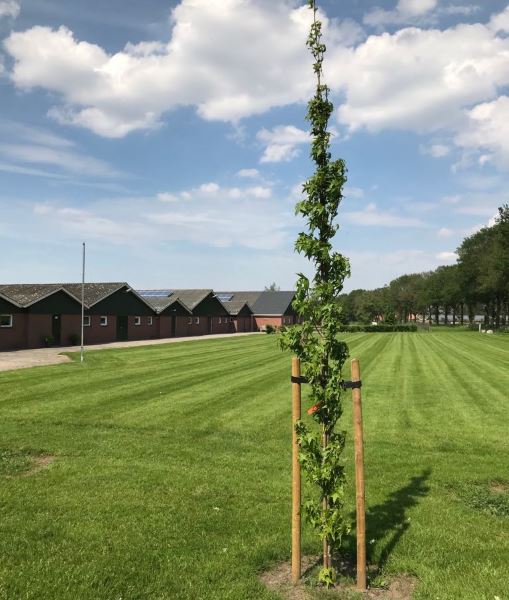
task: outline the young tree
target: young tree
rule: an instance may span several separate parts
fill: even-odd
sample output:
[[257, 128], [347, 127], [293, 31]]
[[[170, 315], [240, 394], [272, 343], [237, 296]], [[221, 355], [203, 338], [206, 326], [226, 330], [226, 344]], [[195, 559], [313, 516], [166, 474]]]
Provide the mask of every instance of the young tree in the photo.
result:
[[324, 542], [323, 567], [318, 578], [327, 585], [334, 583], [335, 575], [331, 562], [331, 552], [338, 550], [347, 528], [342, 512], [343, 506], [344, 469], [341, 459], [346, 435], [335, 428], [342, 413], [341, 391], [342, 367], [349, 353], [346, 344], [338, 339], [341, 320], [341, 308], [338, 298], [350, 269], [348, 260], [341, 254], [332, 250], [332, 241], [339, 226], [335, 222], [346, 178], [346, 168], [344, 160], [331, 160], [328, 124], [333, 111], [333, 105], [329, 98], [329, 88], [324, 84], [322, 67], [326, 48], [322, 41], [322, 23], [318, 20], [316, 0], [309, 0], [309, 6], [314, 16], [307, 44], [314, 59], [314, 70], [317, 80], [315, 95], [309, 102], [307, 117], [311, 126], [311, 157], [315, 165], [315, 172], [303, 186], [305, 198], [296, 204], [296, 212], [306, 219], [308, 230], [299, 234], [294, 247], [314, 264], [315, 274], [311, 280], [300, 273], [298, 277], [294, 308], [302, 320], [301, 324], [286, 330], [281, 341], [282, 347], [293, 351], [302, 360], [302, 371], [309, 384], [314, 419], [319, 426], [319, 432], [300, 421], [296, 426], [300, 448], [300, 462], [308, 478], [317, 488], [316, 498], [305, 503], [304, 510]]

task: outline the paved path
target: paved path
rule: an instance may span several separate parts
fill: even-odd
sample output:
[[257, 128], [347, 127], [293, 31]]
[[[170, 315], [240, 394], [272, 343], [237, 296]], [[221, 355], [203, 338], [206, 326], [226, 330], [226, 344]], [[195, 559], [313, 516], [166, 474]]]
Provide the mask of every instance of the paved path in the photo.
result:
[[[70, 362], [70, 358], [62, 354], [68, 352], [79, 352], [80, 350], [78, 346], [66, 347], [44, 348], [6, 352], [0, 352], [0, 371], [4, 371]], [[92, 351], [108, 349], [124, 348], [165, 344], [171, 343], [197, 341], [207, 339], [215, 339], [229, 337], [236, 337], [250, 335], [261, 335], [257, 332], [253, 333], [248, 333], [226, 334], [221, 334], [187, 337], [146, 340], [122, 342], [117, 342], [93, 345], [85, 348]]]

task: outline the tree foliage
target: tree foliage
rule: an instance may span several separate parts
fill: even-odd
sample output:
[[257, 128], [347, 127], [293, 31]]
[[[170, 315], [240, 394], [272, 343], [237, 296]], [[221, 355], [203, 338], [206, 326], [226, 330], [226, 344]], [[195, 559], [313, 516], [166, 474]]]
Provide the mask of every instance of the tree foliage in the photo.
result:
[[322, 67], [326, 48], [322, 41], [322, 25], [317, 16], [316, 1], [310, 0], [308, 4], [314, 15], [307, 44], [314, 59], [314, 71], [317, 81], [315, 94], [308, 104], [307, 118], [311, 129], [311, 157], [315, 166], [314, 174], [303, 185], [304, 199], [296, 204], [296, 213], [305, 217], [307, 228], [298, 235], [295, 248], [312, 262], [316, 272], [311, 279], [302, 274], [298, 275], [296, 294], [293, 306], [303, 323], [285, 331], [281, 339], [282, 347], [293, 351], [302, 360], [302, 370], [309, 383], [311, 403], [314, 407], [313, 418], [320, 427], [319, 432], [300, 421], [297, 426], [301, 462], [304, 472], [317, 489], [316, 496], [304, 504], [306, 514], [324, 542], [324, 565], [319, 578], [325, 583], [331, 583], [335, 576], [331, 566], [329, 551], [337, 550], [347, 529], [342, 513], [343, 503], [344, 469], [341, 459], [346, 435], [335, 428], [342, 414], [341, 391], [339, 383], [342, 378], [342, 368], [348, 354], [347, 346], [338, 339], [341, 319], [341, 307], [337, 300], [342, 289], [344, 280], [350, 273], [349, 262], [343, 255], [333, 250], [332, 241], [338, 229], [336, 218], [346, 178], [346, 167], [343, 160], [332, 160], [330, 150], [331, 133], [327, 129], [334, 106], [329, 98], [329, 88], [324, 84]]
[[344, 311], [345, 321], [366, 323], [376, 320], [405, 322], [414, 318], [439, 324], [442, 318], [446, 324], [463, 323], [466, 317], [471, 321], [476, 312], [483, 311], [485, 315], [485, 324], [496, 328], [509, 323], [509, 206], [499, 207], [498, 216], [492, 226], [484, 228], [464, 239], [458, 250], [458, 264], [438, 267], [435, 271], [405, 275], [392, 280], [387, 286], [373, 290], [354, 290], [349, 294], [341, 296], [340, 301]]

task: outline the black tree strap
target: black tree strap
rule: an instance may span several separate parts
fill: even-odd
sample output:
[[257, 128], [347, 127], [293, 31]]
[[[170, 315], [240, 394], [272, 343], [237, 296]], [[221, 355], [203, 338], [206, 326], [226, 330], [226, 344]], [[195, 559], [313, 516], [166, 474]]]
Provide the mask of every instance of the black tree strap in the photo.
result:
[[[340, 385], [344, 390], [349, 389], [358, 389], [362, 387], [362, 381], [340, 381]], [[296, 377], [298, 376], [291, 376], [291, 383], [302, 384], [308, 383], [308, 379], [302, 376]]]
[[359, 379], [359, 381], [344, 381], [344, 380], [340, 382], [341, 387], [346, 390], [347, 389], [358, 389], [362, 387], [362, 383]]

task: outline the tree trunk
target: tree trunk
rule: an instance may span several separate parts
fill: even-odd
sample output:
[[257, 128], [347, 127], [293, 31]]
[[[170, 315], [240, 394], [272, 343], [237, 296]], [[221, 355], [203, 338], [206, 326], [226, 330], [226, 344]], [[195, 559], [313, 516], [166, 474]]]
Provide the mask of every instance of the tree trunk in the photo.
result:
[[438, 327], [439, 324], [439, 304], [435, 305], [435, 322]]
[[453, 320], [452, 323], [454, 327], [456, 324], [456, 309], [454, 305], [452, 308], [452, 318]]
[[460, 311], [461, 325], [464, 325], [464, 304], [465, 303], [461, 302], [460, 307]]
[[444, 307], [444, 323], [447, 327], [448, 323], [448, 320], [449, 306], [446, 304]]
[[495, 325], [496, 329], [500, 329], [500, 322], [501, 304], [500, 297], [498, 294], [496, 298], [495, 313]]

